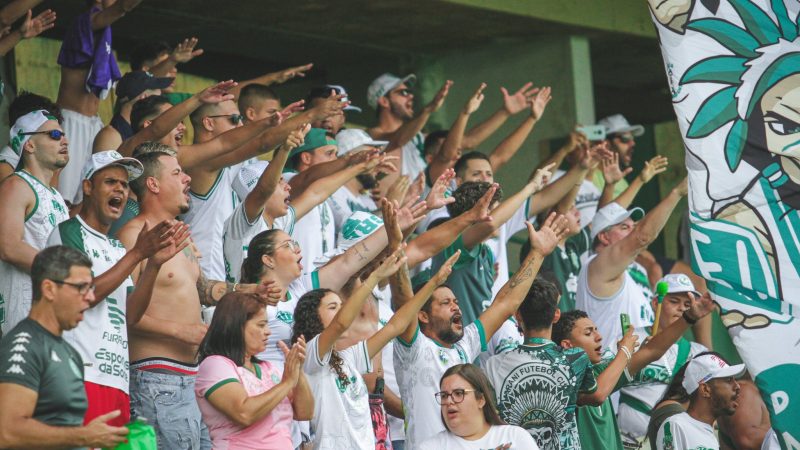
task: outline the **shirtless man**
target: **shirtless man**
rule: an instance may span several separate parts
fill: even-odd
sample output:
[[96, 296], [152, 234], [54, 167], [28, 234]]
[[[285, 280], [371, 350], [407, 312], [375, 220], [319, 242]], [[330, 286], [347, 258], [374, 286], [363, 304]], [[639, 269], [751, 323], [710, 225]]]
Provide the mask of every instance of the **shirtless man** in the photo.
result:
[[[214, 305], [227, 291], [257, 292], [264, 298], [278, 295], [265, 285], [240, 285], [208, 280], [202, 273], [192, 244], [162, 266], [157, 278], [150, 304], [140, 322], [130, 329], [131, 405], [132, 415], [144, 417], [156, 428], [160, 448], [210, 449], [210, 442], [194, 394], [194, 377], [197, 371], [196, 358], [197, 347], [204, 336], [207, 328], [201, 321], [200, 305]], [[132, 248], [145, 223], [161, 223], [188, 211], [190, 177], [183, 172], [173, 150], [164, 145], [164, 151], [144, 154], [139, 158], [144, 170], [142, 175], [130, 185], [140, 200], [141, 213], [120, 229], [119, 238], [127, 248]], [[172, 401], [167, 405], [155, 399], [169, 390]], [[139, 268], [133, 272], [134, 281], [138, 281]]]

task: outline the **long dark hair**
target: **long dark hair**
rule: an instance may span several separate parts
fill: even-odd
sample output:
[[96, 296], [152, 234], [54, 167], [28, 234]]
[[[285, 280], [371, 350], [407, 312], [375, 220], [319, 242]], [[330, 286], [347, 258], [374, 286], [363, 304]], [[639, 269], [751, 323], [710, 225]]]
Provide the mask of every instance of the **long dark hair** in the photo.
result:
[[[295, 308], [292, 341], [293, 343], [297, 341], [300, 336], [304, 336], [307, 341], [309, 341], [322, 332], [325, 328], [319, 315], [318, 310], [322, 300], [328, 293], [337, 294], [329, 289], [316, 289], [305, 293], [300, 298]], [[331, 352], [330, 365], [340, 382], [342, 386], [350, 385], [350, 381], [342, 368], [343, 360], [336, 350], [332, 348]]]
[[[480, 368], [472, 364], [461, 364], [450, 367], [442, 376], [440, 380], [440, 388], [444, 379], [454, 375], [458, 375], [470, 384], [477, 399], [484, 399], [485, 403], [482, 409], [484, 418], [489, 425], [506, 425], [506, 422], [502, 420], [497, 409], [495, 397], [495, 392], [488, 378]], [[441, 416], [442, 422], [447, 430], [451, 431], [448, 426], [443, 416]]]
[[249, 244], [247, 257], [244, 259], [241, 270], [241, 282], [246, 283], [258, 283], [264, 271], [264, 265], [261, 258], [265, 255], [272, 256], [275, 251], [275, 239], [277, 234], [281, 230], [275, 229], [264, 231], [253, 237]]
[[665, 401], [675, 401], [682, 404], [688, 403], [690, 399], [690, 396], [685, 389], [682, 384], [685, 377], [685, 374], [688, 363], [684, 363], [682, 367], [673, 375], [673, 379], [669, 384], [663, 396], [656, 404], [657, 405]]
[[[249, 294], [238, 292], [232, 292], [224, 295], [218, 303], [214, 312], [213, 318], [205, 336], [198, 349], [199, 361], [213, 355], [223, 356], [231, 360], [238, 366], [244, 366], [245, 351], [244, 328], [247, 321], [251, 319], [259, 312], [264, 311], [266, 306], [256, 294]], [[258, 359], [253, 356], [250, 362], [259, 363]]]

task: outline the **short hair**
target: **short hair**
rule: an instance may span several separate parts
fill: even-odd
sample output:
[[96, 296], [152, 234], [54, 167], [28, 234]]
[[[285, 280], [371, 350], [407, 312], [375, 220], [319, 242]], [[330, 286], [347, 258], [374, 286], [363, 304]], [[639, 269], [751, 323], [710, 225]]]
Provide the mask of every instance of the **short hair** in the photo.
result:
[[152, 120], [160, 116], [162, 105], [172, 105], [166, 96], [160, 95], [153, 95], [137, 101], [133, 104], [130, 115], [131, 119], [131, 125], [135, 132], [140, 131], [143, 127], [144, 120]]
[[454, 170], [457, 177], [463, 178], [465, 174], [467, 167], [467, 163], [471, 160], [484, 160], [490, 162], [489, 157], [485, 154], [478, 151], [472, 151], [464, 154], [457, 160], [454, 166]]
[[563, 340], [568, 339], [578, 320], [589, 318], [587, 312], [580, 310], [574, 310], [572, 311], [562, 313], [558, 322], [554, 324], [553, 323], [551, 340], [558, 344]]
[[558, 305], [558, 291], [554, 284], [550, 282], [537, 277], [533, 283], [518, 311], [521, 319], [521, 324], [525, 330], [543, 330], [551, 327]]
[[432, 132], [427, 135], [424, 141], [423, 148], [424, 149], [423, 154], [426, 156], [432, 153], [436, 146], [439, 141], [447, 138], [449, 130], [437, 130]]
[[280, 98], [274, 90], [268, 86], [262, 84], [254, 83], [247, 85], [241, 89], [238, 101], [238, 107], [242, 112], [251, 106], [255, 108], [258, 102], [269, 100], [274, 100], [280, 102]]
[[136, 195], [139, 201], [141, 202], [147, 190], [146, 185], [146, 180], [151, 177], [158, 177], [160, 174], [162, 166], [160, 160], [162, 156], [175, 156], [172, 154], [161, 151], [152, 151], [152, 152], [140, 154], [137, 158], [143, 166], [143, 173], [138, 177], [130, 182], [130, 188]]
[[[429, 315], [431, 313], [433, 297], [433, 293], [428, 298], [420, 310], [425, 312]], [[414, 285], [412, 289], [415, 295], [420, 292], [430, 279], [429, 276], [425, 281], [421, 281]], [[435, 292], [439, 289], [445, 288], [450, 290], [454, 292], [451, 286], [446, 283], [443, 283], [435, 288], [433, 292]]]
[[62, 281], [69, 277], [72, 267], [81, 267], [92, 268], [92, 262], [86, 254], [73, 248], [61, 245], [46, 248], [38, 253], [35, 257], [32, 264], [31, 271], [32, 292], [33, 296], [32, 301], [36, 302], [40, 300], [42, 296], [41, 283], [47, 279], [57, 281]]
[[[462, 378], [476, 391], [474, 393], [477, 399], [483, 398], [485, 403], [482, 409], [484, 418], [489, 425], [507, 425], [499, 415], [497, 408], [495, 391], [490, 381], [483, 371], [477, 365], [466, 363], [468, 364], [459, 364], [451, 367], [445, 371], [440, 380], [440, 388], [445, 378], [456, 375]], [[443, 416], [442, 417], [442, 422], [447, 430], [451, 432]]]
[[21, 117], [31, 112], [39, 110], [44, 110], [54, 116], [60, 124], [64, 122], [60, 107], [53, 102], [47, 97], [23, 90], [11, 103], [9, 107], [9, 125], [13, 127], [16, 121]]
[[146, 62], [151, 62], [158, 58], [158, 56], [164, 53], [169, 53], [172, 51], [172, 47], [166, 42], [160, 41], [141, 44], [132, 51], [129, 58], [130, 62], [131, 70], [136, 71], [142, 70]]
[[171, 156], [177, 157], [177, 152], [171, 147], [165, 144], [163, 144], [157, 141], [146, 141], [136, 146], [133, 150], [132, 157], [138, 159], [142, 156], [146, 154], [157, 152], [165, 153]]
[[326, 99], [330, 97], [333, 90], [337, 95], [341, 93], [341, 89], [332, 86], [326, 85], [316, 86], [311, 88], [306, 96], [305, 101], [306, 107], [310, 107], [313, 100], [318, 99]]
[[204, 103], [192, 112], [189, 117], [193, 128], [196, 131], [202, 127], [202, 122], [203, 118], [207, 117], [214, 114], [218, 109], [218, 103]]
[[[245, 366], [245, 347], [244, 328], [247, 322], [260, 312], [265, 310], [265, 305], [256, 294], [250, 294], [238, 292], [231, 292], [224, 295], [217, 304], [212, 320], [198, 350], [199, 362], [212, 355], [219, 355], [229, 359], [239, 366]], [[251, 360], [254, 364], [260, 362], [254, 355]]]
[[[472, 182], [464, 182], [454, 191], [452, 195], [455, 201], [446, 206], [450, 217], [455, 218], [472, 208], [489, 189], [492, 185], [490, 182], [474, 181]], [[502, 200], [502, 190], [499, 185], [490, 204], [493, 204]]]

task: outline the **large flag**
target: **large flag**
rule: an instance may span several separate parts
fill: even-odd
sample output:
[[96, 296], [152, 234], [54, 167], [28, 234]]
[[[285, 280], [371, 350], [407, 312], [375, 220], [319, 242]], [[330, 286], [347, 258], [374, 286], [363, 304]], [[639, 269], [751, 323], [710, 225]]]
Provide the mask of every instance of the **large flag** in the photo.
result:
[[693, 267], [707, 282], [721, 308], [723, 322], [756, 383], [771, 414], [772, 423], [783, 448], [800, 449], [800, 265], [800, 56], [800, 39], [798, 35], [799, 0], [647, 0], [657, 30], [678, 123], [684, 138], [690, 185], [691, 238]]

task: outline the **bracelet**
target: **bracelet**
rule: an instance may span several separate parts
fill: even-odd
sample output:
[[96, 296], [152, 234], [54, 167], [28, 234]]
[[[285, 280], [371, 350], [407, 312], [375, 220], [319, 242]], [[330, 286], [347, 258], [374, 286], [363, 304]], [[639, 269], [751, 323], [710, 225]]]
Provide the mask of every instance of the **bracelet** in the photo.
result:
[[237, 288], [241, 285], [238, 283], [234, 283], [232, 290], [232, 292], [237, 292]]
[[682, 316], [683, 318], [688, 324], [693, 325], [697, 323], [698, 319], [694, 318], [692, 318], [688, 315], [688, 311], [684, 311], [683, 315]]
[[632, 356], [630, 351], [625, 346], [621, 346], [621, 350], [626, 357], [628, 362], [631, 360]]

